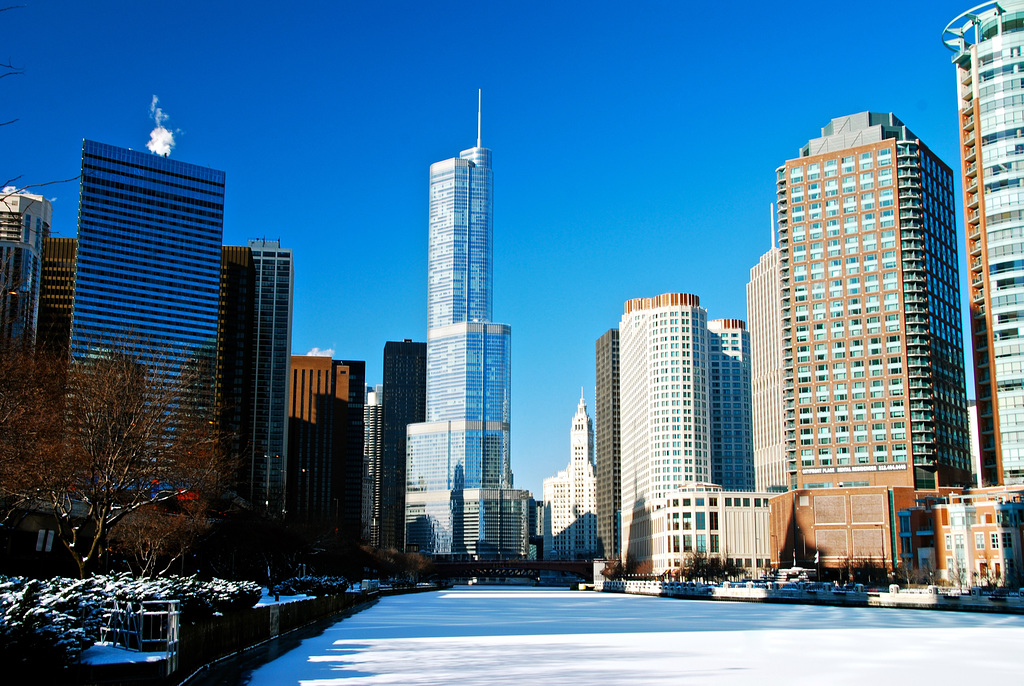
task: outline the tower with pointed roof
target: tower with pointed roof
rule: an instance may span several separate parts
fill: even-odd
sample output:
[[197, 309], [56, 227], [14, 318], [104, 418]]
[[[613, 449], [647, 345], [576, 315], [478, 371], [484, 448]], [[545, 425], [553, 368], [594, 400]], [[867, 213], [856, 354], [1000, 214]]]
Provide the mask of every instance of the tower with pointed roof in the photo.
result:
[[526, 555], [526, 504], [529, 493], [513, 489], [510, 455], [510, 326], [491, 321], [493, 231], [491, 151], [480, 144], [480, 109], [478, 105], [478, 144], [455, 157], [430, 165], [428, 284], [427, 390], [426, 421], [407, 428], [406, 544], [409, 548], [443, 558], [485, 558]]
[[598, 555], [596, 478], [594, 456], [594, 431], [581, 388], [581, 397], [571, 425], [570, 444], [571, 455], [567, 469], [544, 481], [545, 524], [544, 528], [545, 544], [545, 557], [551, 559], [592, 559]]

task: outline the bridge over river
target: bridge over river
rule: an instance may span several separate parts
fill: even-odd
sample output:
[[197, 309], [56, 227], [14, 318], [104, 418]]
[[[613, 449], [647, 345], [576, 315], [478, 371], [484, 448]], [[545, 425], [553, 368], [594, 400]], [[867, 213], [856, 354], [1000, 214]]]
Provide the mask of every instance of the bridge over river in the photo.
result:
[[439, 577], [449, 579], [486, 578], [530, 578], [538, 581], [545, 571], [561, 573], [564, 577], [586, 583], [594, 583], [593, 563], [589, 561], [534, 560], [512, 559], [499, 560], [453, 561], [435, 561], [434, 564]]

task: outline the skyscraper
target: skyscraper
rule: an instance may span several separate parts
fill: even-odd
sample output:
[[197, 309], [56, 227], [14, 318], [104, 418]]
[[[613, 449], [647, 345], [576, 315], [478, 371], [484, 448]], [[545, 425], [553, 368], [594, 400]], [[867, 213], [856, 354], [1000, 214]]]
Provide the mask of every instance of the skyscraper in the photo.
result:
[[598, 555], [596, 484], [594, 457], [594, 436], [592, 424], [582, 393], [576, 412], [572, 419], [570, 435], [570, 458], [568, 468], [543, 481], [545, 518], [544, 527], [544, 559], [592, 559]]
[[42, 196], [19, 192], [12, 188], [4, 188], [0, 193], [0, 343], [16, 339], [31, 346], [35, 344], [40, 292], [41, 270], [44, 240], [48, 237], [52, 213], [51, 203]]
[[380, 547], [381, 482], [382, 476], [384, 423], [383, 416], [382, 393], [378, 390], [367, 389], [363, 415], [364, 433], [363, 488], [362, 503], [363, 539], [375, 548]]
[[510, 457], [510, 326], [491, 322], [492, 238], [493, 227], [491, 151], [480, 144], [478, 115], [478, 144], [456, 157], [433, 164], [430, 169], [428, 283], [427, 393], [426, 422], [407, 427], [406, 543], [432, 555], [482, 557], [526, 554], [526, 492], [513, 490]]
[[287, 472], [289, 369], [291, 354], [293, 279], [292, 250], [281, 248], [279, 240], [250, 240], [255, 277], [254, 304], [252, 410], [249, 471], [245, 494], [254, 505], [276, 516], [284, 513], [285, 480]]
[[[779, 278], [779, 249], [773, 246], [750, 271], [750, 280], [747, 286], [747, 313], [751, 343], [751, 376], [753, 451], [756, 490], [763, 492], [782, 492], [796, 487], [796, 465], [787, 461], [785, 433], [785, 413], [782, 393], [784, 373], [783, 369], [781, 323], [781, 286]], [[775, 243], [775, 229], [773, 221], [771, 242]]]
[[961, 331], [951, 171], [892, 114], [862, 113], [836, 118], [777, 171], [781, 325], [787, 459], [796, 466], [796, 487], [907, 486], [924, 489], [970, 483], [970, 463]]
[[404, 550], [405, 544], [406, 435], [408, 424], [425, 422], [426, 416], [426, 342], [402, 341], [390, 341], [385, 344], [383, 364], [384, 425], [382, 465], [380, 477], [380, 547]]
[[619, 330], [612, 328], [598, 338], [595, 345], [596, 377], [595, 420], [595, 453], [597, 484], [598, 539], [600, 555], [607, 559], [619, 557], [619, 520], [621, 489], [620, 413], [619, 400]]
[[346, 361], [309, 355], [293, 357], [291, 361], [289, 455], [287, 489], [287, 511], [290, 519], [304, 522], [329, 523], [356, 540], [361, 532], [363, 453], [364, 448], [363, 411], [365, 388], [365, 364], [361, 361]]
[[752, 447], [751, 366], [750, 335], [741, 319], [719, 319], [708, 322], [709, 338], [709, 356], [710, 445], [712, 481], [728, 491], [752, 491], [755, 484]]
[[[254, 313], [256, 282], [252, 251], [248, 246], [223, 246], [222, 251], [217, 356], [217, 405], [220, 415], [220, 427], [229, 442], [231, 451], [245, 465], [238, 474], [246, 485], [250, 471], [253, 372], [254, 356], [253, 349]], [[243, 486], [243, 491], [248, 493], [248, 489]]]
[[622, 461], [621, 498], [621, 556], [649, 567], [654, 550], [651, 517], [655, 504], [671, 492], [691, 482], [710, 482], [709, 337], [707, 315], [695, 294], [670, 293], [651, 298], [627, 300], [619, 328], [620, 336], [621, 449]]
[[77, 238], [51, 237], [44, 239], [36, 341], [38, 349], [66, 358], [70, 350], [70, 336], [74, 302], [75, 267], [77, 252]]
[[72, 327], [72, 355], [81, 356], [130, 337], [150, 352], [149, 362], [174, 368], [187, 361], [212, 371], [216, 352], [225, 173], [163, 157], [86, 140], [83, 145], [75, 299]]
[[1011, 92], [1020, 91], [1019, 74], [1024, 68], [1024, 34], [1021, 23], [1024, 1], [1003, 0], [979, 5], [951, 21], [942, 35], [945, 43], [953, 52], [959, 92], [958, 124], [960, 129], [972, 344], [981, 464], [980, 485], [1024, 484], [1024, 348], [1020, 323], [1024, 318], [1024, 224], [1024, 198], [1018, 189], [1024, 181], [1024, 100]]

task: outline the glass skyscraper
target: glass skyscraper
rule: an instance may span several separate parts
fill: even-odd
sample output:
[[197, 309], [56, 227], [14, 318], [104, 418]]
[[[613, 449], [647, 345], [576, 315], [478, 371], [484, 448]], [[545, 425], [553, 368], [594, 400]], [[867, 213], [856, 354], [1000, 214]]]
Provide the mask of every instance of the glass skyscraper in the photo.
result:
[[156, 155], [85, 140], [83, 144], [75, 299], [72, 327], [72, 354], [81, 357], [96, 349], [130, 341], [151, 354], [151, 363], [176, 366], [188, 361], [206, 366], [212, 371], [216, 352], [225, 173]]
[[438, 556], [465, 557], [519, 556], [526, 553], [526, 492], [512, 489], [510, 458], [510, 326], [491, 322], [492, 235], [493, 231], [491, 151], [483, 147], [478, 143], [457, 157], [432, 164], [430, 173], [428, 284], [427, 393], [426, 422], [408, 425], [407, 438], [406, 542], [408, 547]]
[[1019, 191], [1024, 182], [1024, 88], [1024, 1], [1003, 0], [973, 7], [949, 23], [942, 36], [946, 46], [952, 50], [958, 85], [958, 117], [962, 165], [972, 354], [973, 359], [981, 470], [978, 479], [980, 486], [1024, 484], [1024, 329], [1024, 242], [1024, 195]]
[[288, 408], [291, 349], [293, 289], [294, 280], [292, 250], [281, 247], [279, 240], [249, 240], [255, 272], [253, 349], [253, 374], [251, 404], [252, 413], [250, 446], [252, 450], [248, 480], [250, 502], [274, 515], [284, 514], [285, 506], [285, 483], [288, 470]]

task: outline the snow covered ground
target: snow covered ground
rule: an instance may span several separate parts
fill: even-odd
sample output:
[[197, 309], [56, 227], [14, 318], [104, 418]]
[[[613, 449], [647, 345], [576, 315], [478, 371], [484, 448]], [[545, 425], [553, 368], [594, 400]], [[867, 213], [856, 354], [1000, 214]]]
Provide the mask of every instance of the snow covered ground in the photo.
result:
[[667, 684], [690, 683], [737, 684], [861, 684], [870, 679], [877, 684], [958, 683], [1018, 683], [1024, 670], [1024, 617], [968, 613], [695, 601], [570, 591], [496, 587], [461, 587], [447, 591], [382, 598], [377, 605], [342, 621], [239, 680], [250, 685], [354, 686], [362, 684], [463, 684], [467, 686], [502, 684]]
[[258, 607], [283, 604], [307, 599], [309, 596], [305, 594], [291, 595], [278, 595], [275, 600], [274, 594], [271, 594], [268, 589], [264, 586], [260, 599], [254, 606]]

